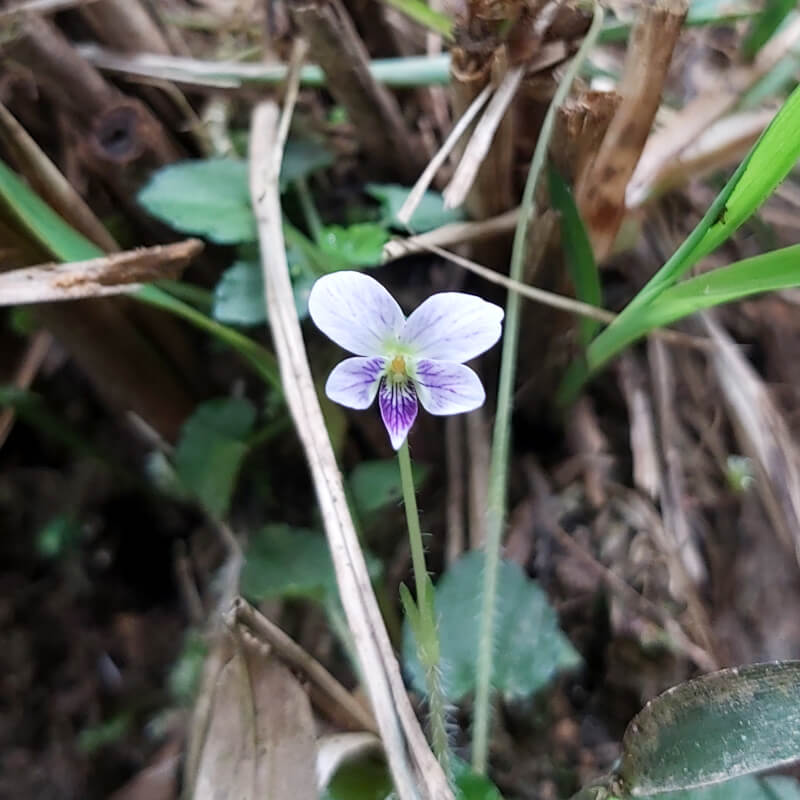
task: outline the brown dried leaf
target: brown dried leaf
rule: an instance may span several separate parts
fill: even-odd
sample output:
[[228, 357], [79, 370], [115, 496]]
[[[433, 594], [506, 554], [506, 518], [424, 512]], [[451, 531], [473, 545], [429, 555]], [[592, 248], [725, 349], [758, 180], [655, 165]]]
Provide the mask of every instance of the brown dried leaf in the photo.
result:
[[294, 800], [318, 800], [315, 772], [316, 750], [314, 724], [309, 699], [297, 680], [283, 664], [257, 645], [245, 634], [234, 640], [227, 638], [220, 643], [222, 650], [221, 667], [212, 686], [207, 720], [191, 796], [195, 800], [256, 800], [287, 798]]

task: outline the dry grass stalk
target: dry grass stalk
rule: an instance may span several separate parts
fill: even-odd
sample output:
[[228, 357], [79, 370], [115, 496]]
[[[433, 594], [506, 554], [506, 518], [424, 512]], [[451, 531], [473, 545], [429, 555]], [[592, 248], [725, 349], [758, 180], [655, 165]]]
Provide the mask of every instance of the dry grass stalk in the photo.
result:
[[687, 437], [676, 412], [676, 384], [673, 360], [662, 342], [652, 338], [648, 341], [648, 354], [655, 399], [663, 465], [659, 495], [665, 529], [672, 538], [674, 548], [692, 584], [701, 584], [707, 577], [705, 566], [694, 540], [692, 528], [687, 514], [686, 489], [681, 455], [686, 449]]
[[316, 60], [325, 72], [328, 90], [345, 110], [368, 157], [383, 173], [395, 175], [410, 184], [425, 166], [421, 150], [406, 124], [397, 101], [390, 91], [375, 80], [369, 69], [369, 56], [341, 0], [295, 0], [290, 5], [290, 13], [307, 40]]
[[752, 458], [758, 469], [760, 478], [757, 482], [759, 492], [771, 521], [783, 544], [794, 551], [800, 563], [800, 455], [786, 420], [759, 376], [724, 329], [718, 324], [709, 312], [702, 316], [702, 326], [719, 348], [710, 360], [720, 386], [742, 449]]
[[69, 223], [106, 252], [115, 252], [119, 250], [119, 246], [90, 208], [63, 175], [6, 107], [0, 102], [0, 141], [16, 165], [43, 199]]
[[652, 499], [657, 499], [662, 480], [654, 422], [654, 416], [651, 399], [645, 384], [645, 377], [634, 356], [630, 353], [626, 353], [619, 359], [618, 370], [619, 380], [628, 410], [634, 485], [645, 493]]
[[667, 125], [653, 135], [648, 142], [629, 184], [629, 206], [639, 205], [658, 182], [658, 175], [669, 167], [683, 150], [689, 147], [720, 118], [735, 107], [742, 95], [774, 68], [778, 61], [794, 48], [800, 39], [800, 16], [791, 21], [762, 48], [752, 65], [742, 66], [726, 71], [724, 82], [717, 82], [713, 89], [698, 95], [679, 112], [672, 117]]
[[0, 19], [17, 15], [34, 14], [52, 14], [57, 12], [87, 5], [93, 3], [98, 2], [98, 0], [22, 0], [19, 2], [10, 4], [0, 10]]
[[629, 210], [638, 207], [655, 196], [685, 184], [691, 179], [698, 179], [714, 171], [738, 163], [758, 138], [774, 116], [772, 109], [735, 114], [720, 120], [704, 131], [680, 152], [655, 166], [645, 182], [636, 182], [636, 172], [626, 192], [626, 204]]
[[403, 239], [397, 238], [391, 240], [383, 248], [383, 263], [412, 254], [423, 252], [432, 248], [452, 246], [467, 242], [474, 242], [505, 235], [514, 230], [517, 223], [519, 208], [514, 208], [495, 217], [475, 222], [450, 223], [428, 232]]
[[[505, 112], [512, 97], [501, 95], [499, 99], [493, 99], [492, 108], [487, 109], [484, 116], [488, 116], [485, 131], [490, 133], [488, 154], [485, 150], [476, 164], [471, 157], [467, 164], [471, 170], [477, 166], [477, 171], [467, 188], [472, 189], [463, 201], [471, 218], [482, 220], [504, 213], [513, 205], [512, 170], [513, 160], [514, 126], [513, 114]], [[453, 52], [451, 64], [451, 94], [454, 117], [460, 117], [488, 85], [500, 86], [501, 82], [506, 81], [506, 90], [511, 89], [512, 96], [518, 87], [517, 70], [509, 70], [505, 50], [501, 48], [495, 52], [491, 59], [477, 70], [472, 69], [469, 61], [458, 49]], [[469, 143], [462, 152], [462, 161]]]
[[0, 306], [5, 306], [52, 302], [104, 296], [134, 292], [142, 283], [167, 278], [175, 278], [203, 248], [203, 243], [195, 238], [172, 244], [136, 249], [85, 261], [33, 266], [0, 273]]
[[[479, 171], [492, 146], [495, 135], [508, 111], [521, 82], [524, 71], [524, 67], [515, 67], [508, 70], [500, 81], [494, 94], [463, 152], [461, 159], [453, 176], [443, 195], [446, 208], [456, 208], [462, 205], [473, 186]], [[474, 105], [474, 100], [465, 112], [465, 115]], [[497, 173], [494, 180], [503, 180]], [[484, 89], [478, 96], [483, 94]]]
[[[135, 78], [162, 80], [203, 88], [239, 89], [249, 86], [275, 85], [286, 79], [287, 67], [285, 63], [246, 63], [229, 60], [215, 61], [176, 56], [165, 56], [147, 53], [121, 54], [92, 43], [83, 43], [76, 48], [83, 58], [98, 69]], [[370, 71], [378, 81], [387, 86], [396, 85], [407, 87], [409, 82], [404, 79], [398, 80], [388, 62], [371, 62]], [[405, 66], [424, 65], [427, 70], [435, 67], [445, 69], [450, 60], [449, 53], [433, 57], [415, 56], [404, 58]], [[315, 65], [306, 65], [300, 78], [304, 85], [320, 86], [325, 84], [324, 76]]]
[[610, 474], [613, 462], [608, 440], [599, 423], [591, 399], [586, 396], [579, 398], [572, 410], [568, 423], [567, 434], [572, 450], [581, 459], [585, 494], [590, 505], [596, 509], [605, 506], [607, 499], [607, 487], [610, 482]]
[[377, 729], [373, 716], [328, 671], [325, 667], [299, 645], [280, 628], [241, 598], [236, 598], [230, 613], [230, 625], [243, 625], [255, 636], [270, 646], [283, 661], [306, 676], [310, 682], [310, 693], [313, 702], [341, 725], [352, 730], [365, 730], [377, 734]]
[[[268, 101], [255, 108], [251, 136], [251, 193], [259, 230], [266, 299], [273, 337], [288, 406], [310, 466], [333, 561], [342, 602], [359, 657], [361, 669], [400, 800], [454, 800], [446, 779], [429, 747], [410, 704], [370, 582], [363, 555], [347, 506], [342, 479], [324, 422], [304, 346], [290, 282], [280, 221], [279, 176], [283, 146], [288, 130], [288, 121], [296, 90], [296, 81], [287, 97], [286, 110], [279, 130], [277, 106]], [[416, 766], [419, 790], [412, 765]]]
[[681, 429], [675, 411], [675, 384], [673, 366], [663, 342], [652, 337], [648, 342], [648, 351], [655, 396], [663, 458], [662, 480], [659, 494], [663, 523], [654, 533], [654, 540], [664, 555], [670, 576], [670, 591], [674, 597], [685, 599], [695, 634], [705, 650], [716, 657], [716, 649], [709, 619], [695, 587], [706, 577], [705, 565], [693, 539], [692, 529], [686, 514], [685, 492], [681, 459], [681, 448], [685, 435]]
[[101, 0], [81, 8], [81, 12], [104, 44], [124, 52], [148, 52], [165, 55], [171, 52], [169, 43], [147, 10], [139, 0]]
[[430, 161], [412, 188], [396, 216], [398, 221], [404, 225], [408, 224], [425, 192], [461, 137], [488, 100], [492, 93], [494, 87], [489, 83], [478, 95], [455, 124], [441, 147]]
[[[444, 259], [464, 268], [490, 282], [503, 287], [537, 303], [608, 324], [616, 319], [618, 315], [614, 313], [566, 296], [545, 290], [514, 280], [472, 260], [443, 249], [435, 245], [428, 244], [420, 248], [438, 255]], [[669, 329], [654, 329], [649, 335], [675, 345], [703, 350], [713, 349], [714, 345], [708, 339]], [[401, 246], [408, 240], [394, 240]], [[384, 248], [384, 252], [393, 243], [389, 242]], [[417, 242], [423, 237], [413, 237]]]
[[576, 198], [584, 220], [598, 261], [604, 259], [610, 252], [625, 213], [625, 191], [644, 147], [660, 102], [661, 93], [667, 71], [688, 7], [686, 0], [660, 0], [654, 4], [644, 4], [631, 33], [623, 74], [618, 90], [623, 100], [610, 124], [596, 157], [576, 183]]
[[[11, 383], [16, 389], [23, 390], [29, 389], [33, 382], [52, 345], [52, 336], [46, 331], [38, 331], [30, 340], [24, 355]], [[13, 407], [8, 407], [0, 411], [0, 448], [4, 444], [13, 426], [16, 415]]]

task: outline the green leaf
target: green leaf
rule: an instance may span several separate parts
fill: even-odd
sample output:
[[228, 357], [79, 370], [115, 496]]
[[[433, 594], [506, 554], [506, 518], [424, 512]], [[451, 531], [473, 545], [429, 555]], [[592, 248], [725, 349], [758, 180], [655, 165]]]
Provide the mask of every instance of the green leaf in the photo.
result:
[[214, 290], [213, 317], [222, 323], [247, 326], [263, 324], [267, 318], [264, 297], [263, 279], [260, 263], [251, 261], [237, 261], [223, 273]]
[[752, 21], [746, 37], [742, 44], [742, 52], [748, 60], [755, 57], [763, 46], [777, 30], [791, 11], [796, 7], [796, 0], [766, 0], [762, 11]]
[[[58, 260], [66, 262], [92, 259], [103, 255], [102, 250], [71, 227], [36, 195], [10, 170], [0, 161], [0, 197], [25, 226], [31, 235]], [[240, 353], [266, 382], [279, 392], [281, 388], [277, 365], [273, 355], [263, 347], [243, 336], [238, 332], [221, 325], [195, 309], [152, 284], [144, 286], [133, 295], [136, 299], [167, 311], [188, 321], [197, 327], [210, 333]]]
[[728, 781], [720, 784], [674, 792], [663, 793], [656, 796], [660, 800], [800, 800], [800, 787], [795, 779], [780, 776], [761, 778], [750, 776], [745, 776], [740, 778]]
[[[600, 279], [589, 238], [569, 187], [553, 165], [549, 163], [548, 172], [550, 197], [554, 209], [560, 213], [561, 242], [570, 276], [574, 284], [577, 298], [582, 301], [598, 307], [602, 307], [602, 292]], [[580, 324], [582, 344], [587, 347], [600, 326], [599, 321], [581, 317]]]
[[[250, 539], [247, 547], [245, 564], [241, 576], [241, 591], [250, 601], [256, 603], [271, 597], [307, 597], [323, 603], [339, 596], [333, 566], [326, 539], [323, 534], [303, 528], [294, 528], [285, 524], [272, 524], [264, 527]], [[371, 554], [366, 554], [368, 570], [373, 578], [380, 574], [380, 563]]]
[[383, 0], [388, 4], [429, 30], [439, 34], [448, 39], [452, 39], [453, 22], [448, 16], [433, 9], [421, 0]]
[[81, 528], [76, 519], [68, 515], [59, 515], [50, 519], [38, 532], [36, 538], [36, 549], [40, 556], [49, 559], [65, 556], [69, 551], [74, 549], [81, 539]]
[[663, 291], [649, 305], [643, 306], [620, 334], [619, 342], [624, 345], [655, 329], [672, 323], [696, 312], [765, 292], [800, 286], [800, 244], [785, 248], [740, 261], [679, 283]]
[[257, 234], [254, 216], [250, 204], [247, 162], [230, 157], [180, 162], [166, 166], [155, 173], [138, 195], [138, 201], [149, 213], [182, 232], [202, 235], [219, 244], [235, 244], [257, 240]]
[[305, 138], [294, 138], [287, 141], [281, 166], [280, 181], [281, 192], [285, 190], [292, 182], [325, 168], [331, 165], [334, 161], [334, 155], [326, 146], [317, 140]]
[[[248, 326], [260, 325], [266, 323], [267, 315], [264, 295], [262, 267], [258, 261], [237, 261], [224, 272], [214, 290], [213, 317], [220, 322], [233, 325]], [[308, 316], [308, 297], [315, 279], [304, 270], [292, 275], [292, 284], [297, 312], [301, 320]], [[290, 250], [290, 269], [292, 259]]]
[[200, 405], [183, 425], [175, 453], [175, 467], [180, 481], [206, 509], [213, 517], [222, 518], [227, 511], [241, 465], [249, 449], [246, 439], [253, 427], [257, 415], [253, 406], [247, 399], [227, 397], [214, 399]]
[[[387, 800], [391, 796], [392, 782], [387, 768], [384, 762], [369, 758], [343, 764], [336, 772], [321, 800]], [[492, 782], [486, 777], [472, 772], [468, 764], [453, 756], [456, 796], [456, 800], [504, 800]], [[779, 800], [791, 800], [787, 797]]]
[[392, 793], [392, 781], [384, 762], [372, 758], [344, 764], [339, 768], [322, 795], [321, 800], [386, 800]]
[[[407, 227], [419, 234], [439, 227], [443, 225], [464, 219], [464, 212], [460, 209], [445, 209], [443, 199], [440, 193], [430, 190], [425, 192]], [[401, 224], [397, 219], [397, 214], [411, 191], [408, 187], [395, 184], [386, 184], [370, 183], [365, 188], [366, 192], [381, 203], [384, 220], [384, 224], [405, 230], [406, 226]]]
[[638, 796], [692, 788], [787, 764], [800, 759], [800, 660], [753, 665], [722, 670], [679, 685], [651, 701], [630, 723], [623, 739], [623, 752], [618, 772], [623, 784], [631, 794]]
[[376, 266], [381, 263], [383, 247], [390, 237], [383, 227], [374, 223], [358, 223], [345, 227], [336, 225], [326, 226], [322, 228], [319, 244], [320, 249], [330, 258], [334, 267], [351, 266], [357, 266], [361, 267]]
[[[796, 134], [800, 124], [800, 86], [789, 97], [723, 189], [699, 224], [673, 255], [612, 323], [593, 341], [587, 352], [587, 359], [590, 371], [597, 370], [641, 334], [642, 326], [636, 316], [664, 291], [675, 284], [691, 267], [726, 241], [763, 202], [786, 176], [800, 157], [800, 138]], [[586, 376], [571, 376], [569, 390], [563, 394], [574, 394], [575, 387]]]
[[7, 207], [33, 237], [56, 258], [62, 261], [76, 261], [92, 259], [104, 255], [102, 250], [71, 227], [20, 179], [7, 165], [0, 161], [0, 195]]
[[[359, 516], [371, 514], [389, 505], [398, 504], [402, 498], [402, 490], [399, 466], [396, 459], [362, 461], [349, 475], [348, 482], [351, 495]], [[414, 462], [411, 467], [415, 486], [420, 487], [428, 475], [428, 466]]]
[[[577, 666], [581, 661], [580, 656], [558, 627], [557, 617], [542, 589], [513, 562], [501, 561], [498, 581], [495, 648], [504, 658], [494, 660], [493, 685], [509, 699], [526, 697], [547, 685], [558, 672]], [[442, 689], [449, 702], [457, 702], [474, 689], [479, 629], [475, 622], [480, 616], [484, 566], [484, 553], [475, 551], [464, 556], [447, 570], [436, 586], [435, 605], [439, 620]], [[411, 629], [405, 625], [403, 646], [404, 660], [415, 690], [425, 691], [424, 673], [417, 656]]]

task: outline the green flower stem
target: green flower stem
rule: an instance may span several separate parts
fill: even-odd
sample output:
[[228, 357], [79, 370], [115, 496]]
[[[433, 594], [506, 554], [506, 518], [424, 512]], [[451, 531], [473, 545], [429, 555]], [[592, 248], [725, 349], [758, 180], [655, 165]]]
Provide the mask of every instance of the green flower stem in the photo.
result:
[[[484, 576], [476, 671], [476, 686], [472, 752], [472, 768], [479, 774], [485, 774], [488, 761], [495, 608], [503, 524], [506, 516], [507, 475], [513, 396], [520, 323], [520, 294], [510, 291], [507, 299], [498, 391], [487, 499], [486, 563]], [[544, 164], [557, 110], [566, 97], [582, 63], [599, 35], [604, 14], [596, 1], [592, 24], [578, 52], [572, 61], [549, 106], [533, 155], [524, 191], [513, 245], [509, 277], [516, 281], [522, 281], [528, 230], [533, 217], [535, 190]]]
[[426, 604], [427, 583], [426, 579], [428, 575], [425, 560], [421, 529], [418, 512], [410, 456], [406, 440], [398, 451], [398, 458], [401, 476], [401, 480], [412, 561], [416, 590], [416, 602], [418, 608], [424, 608]]
[[416, 591], [416, 605], [402, 586], [401, 596], [416, 640], [418, 656], [424, 670], [429, 713], [429, 724], [433, 750], [447, 777], [452, 778], [446, 718], [446, 704], [441, 685], [439, 640], [433, 598], [434, 588], [427, 571], [410, 457], [406, 440], [398, 451], [398, 456]]

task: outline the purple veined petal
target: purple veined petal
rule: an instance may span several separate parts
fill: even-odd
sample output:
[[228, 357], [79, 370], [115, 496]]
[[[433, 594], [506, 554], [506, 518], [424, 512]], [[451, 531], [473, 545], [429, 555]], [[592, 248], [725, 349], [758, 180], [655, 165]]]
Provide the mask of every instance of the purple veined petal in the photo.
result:
[[400, 307], [383, 286], [372, 278], [355, 271], [340, 271], [322, 277], [316, 281], [310, 293], [308, 303], [309, 314], [318, 328], [338, 345], [357, 355], [372, 356], [382, 353], [386, 342], [396, 337], [402, 329], [405, 317]]
[[449, 415], [471, 411], [483, 405], [485, 398], [485, 391], [479, 378], [472, 369], [461, 364], [434, 360], [421, 359], [415, 363], [414, 379], [420, 403], [430, 413], [436, 415]]
[[346, 407], [359, 410], [368, 408], [375, 398], [381, 378], [384, 373], [386, 365], [386, 359], [379, 357], [366, 358], [362, 357], [353, 357], [340, 362], [331, 372], [326, 382], [325, 393], [333, 401]]
[[418, 405], [415, 390], [410, 380], [398, 382], [386, 379], [381, 382], [379, 393], [379, 404], [382, 418], [388, 432], [392, 446], [395, 450], [399, 449], [404, 441], [417, 416]]
[[501, 324], [504, 314], [503, 309], [476, 296], [457, 292], [434, 294], [421, 304], [408, 318], [400, 336], [401, 342], [408, 345], [417, 357], [462, 363], [479, 355], [495, 344], [501, 335]]

